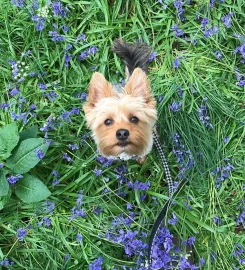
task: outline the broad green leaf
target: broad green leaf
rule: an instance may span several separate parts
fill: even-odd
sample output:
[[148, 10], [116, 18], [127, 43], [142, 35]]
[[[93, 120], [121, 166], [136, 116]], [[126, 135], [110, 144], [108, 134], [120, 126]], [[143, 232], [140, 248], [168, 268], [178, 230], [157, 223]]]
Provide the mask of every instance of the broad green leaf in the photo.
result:
[[0, 132], [0, 155], [1, 159], [5, 159], [9, 157], [11, 154], [11, 152], [15, 147], [18, 143], [19, 139], [18, 129], [16, 123], [14, 122], [3, 127], [1, 131]]
[[38, 130], [38, 126], [34, 125], [36, 126], [32, 126], [28, 127], [21, 132], [20, 132], [19, 136], [20, 134], [20, 141], [21, 141], [31, 138], [37, 138]]
[[9, 201], [11, 194], [11, 192], [10, 192], [5, 196], [0, 197], [0, 210], [2, 210], [7, 202]]
[[21, 142], [17, 148], [14, 151], [12, 155], [7, 161], [6, 163], [9, 168], [16, 174], [22, 174], [27, 172], [37, 164], [40, 160], [35, 152], [40, 149], [44, 154], [45, 154], [49, 146], [45, 143], [44, 139], [38, 138], [31, 138], [25, 140]]
[[0, 172], [0, 196], [6, 196], [8, 194], [9, 188], [9, 184], [6, 178], [7, 171], [4, 171], [4, 170]]
[[51, 194], [47, 187], [40, 180], [33, 176], [28, 174], [26, 174], [25, 176], [16, 183], [16, 188], [15, 192], [17, 197], [26, 203], [32, 203], [41, 201], [47, 198]]

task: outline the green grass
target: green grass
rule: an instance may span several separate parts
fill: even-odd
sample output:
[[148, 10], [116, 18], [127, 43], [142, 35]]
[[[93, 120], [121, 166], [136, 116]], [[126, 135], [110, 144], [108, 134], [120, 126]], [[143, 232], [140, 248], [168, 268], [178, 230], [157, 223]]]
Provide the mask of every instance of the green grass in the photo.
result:
[[[137, 256], [126, 257], [123, 246], [107, 239], [105, 234], [112, 226], [113, 219], [122, 213], [127, 218], [131, 210], [127, 210], [126, 203], [132, 203], [135, 216], [130, 227], [131, 231], [146, 232], [148, 237], [155, 219], [167, 199], [167, 188], [163, 169], [155, 151], [150, 154], [144, 164], [140, 165], [134, 161], [114, 163], [108, 167], [104, 167], [96, 161], [96, 147], [90, 137], [81, 145], [82, 137], [88, 133], [82, 109], [83, 102], [76, 95], [86, 91], [95, 65], [112, 83], [124, 78], [124, 66], [121, 60], [112, 53], [110, 49], [113, 39], [120, 37], [129, 42], [135, 42], [138, 38], [148, 43], [158, 55], [150, 65], [149, 75], [152, 90], [157, 100], [161, 96], [165, 96], [158, 106], [158, 129], [169, 164], [173, 178], [177, 178], [180, 166], [173, 152], [173, 135], [179, 133], [185, 150], [189, 149], [195, 162], [194, 166], [184, 174], [189, 179], [175, 195], [175, 204], [169, 209], [168, 218], [173, 211], [179, 219], [175, 226], [167, 225], [173, 235], [183, 240], [192, 236], [196, 237], [193, 251], [195, 264], [199, 266], [199, 259], [204, 258], [206, 262], [200, 269], [245, 269], [237, 257], [232, 256], [237, 243], [245, 247], [244, 224], [236, 225], [237, 218], [244, 209], [244, 179], [245, 149], [244, 145], [245, 97], [244, 88], [237, 85], [235, 66], [244, 75], [244, 65], [241, 61], [241, 53], [233, 54], [234, 49], [244, 42], [244, 2], [227, 0], [222, 5], [218, 0], [212, 10], [208, 1], [191, 1], [192, 5], [184, 4], [186, 19], [182, 23], [171, 0], [162, 1], [168, 6], [165, 10], [157, 1], [122, 0], [100, 1], [61, 1], [70, 10], [65, 18], [54, 17], [51, 6], [44, 30], [37, 32], [29, 12], [32, 1], [27, 1], [28, 7], [18, 8], [6, 0], [2, 0], [0, 8], [0, 103], [12, 103], [11, 111], [18, 114], [28, 111], [29, 106], [34, 103], [37, 107], [35, 117], [29, 117], [28, 123], [18, 120], [19, 132], [31, 125], [38, 125], [40, 138], [45, 136], [44, 132], [40, 131], [51, 115], [55, 120], [65, 111], [71, 111], [74, 106], [81, 109], [79, 115], [72, 115], [69, 123], [64, 121], [49, 132], [49, 139], [54, 140], [43, 160], [30, 173], [45, 182], [51, 192], [48, 200], [55, 203], [54, 213], [45, 213], [44, 203], [24, 204], [13, 194], [0, 212], [0, 262], [6, 258], [14, 262], [12, 269], [89, 269], [89, 265], [100, 256], [104, 257], [102, 269], [122, 269], [123, 264], [129, 269], [137, 269], [136, 262]], [[22, 108], [18, 107], [17, 96], [11, 97], [8, 85], [14, 86], [9, 60], [22, 61], [28, 66], [27, 71], [45, 75], [40, 78], [28, 76], [17, 85], [26, 101]], [[128, 189], [126, 182], [120, 184], [115, 171], [122, 163], [127, 165], [126, 176], [132, 181], [151, 181], [150, 189], [145, 192], [146, 198], [143, 202], [140, 198], [144, 192]], [[211, 173], [218, 167], [226, 167], [229, 161], [235, 168], [217, 189], [214, 177]], [[83, 190], [83, 207], [87, 216], [70, 221], [71, 209], [75, 206], [79, 190]], [[197, 111], [207, 97], [208, 113], [213, 129], [207, 128], [199, 119]], [[219, 26], [219, 34], [205, 38], [200, 24], [203, 17], [208, 17], [209, 25]], [[55, 22], [58, 28], [67, 24], [70, 31], [56, 30], [66, 37], [64, 42], [53, 42], [49, 34]], [[91, 46], [98, 46], [98, 53], [81, 61], [76, 57]], [[8, 109], [0, 110], [0, 128], [13, 121]], [[37, 83], [45, 83], [48, 87], [46, 94], [54, 90], [59, 96], [51, 102], [39, 87]], [[65, 49], [69, 43], [73, 45], [70, 54], [74, 55], [66, 68], [64, 64]], [[233, 11], [231, 28], [225, 28], [221, 17]], [[171, 29], [176, 22], [188, 38], [176, 37]], [[22, 242], [17, 239], [16, 232], [21, 227], [29, 231]], [[183, 101], [180, 110], [175, 113], [168, 108], [174, 102]], [[51, 226], [37, 226], [45, 215], [51, 219]], [[58, 171], [60, 183], [53, 187], [53, 170]], [[86, 34], [86, 43], [75, 41], [80, 33]], [[179, 69], [174, 69], [173, 63], [175, 57], [181, 57]], [[76, 143], [80, 145], [79, 150], [71, 151], [67, 146]], [[219, 49], [223, 56], [219, 62], [213, 53]], [[61, 155], [66, 152], [73, 159], [68, 163]], [[222, 222], [220, 226], [214, 223], [214, 216], [218, 216]], [[101, 176], [95, 177], [95, 168], [103, 170]], [[98, 206], [104, 210], [97, 215], [93, 211]], [[84, 236], [81, 245], [77, 240], [78, 233]], [[243, 39], [234, 38], [233, 33], [242, 34]], [[183, 89], [183, 98], [178, 95], [178, 88]], [[117, 195], [122, 191], [127, 192], [125, 197]], [[66, 254], [70, 254], [69, 260], [63, 261]], [[30, 55], [22, 56], [28, 50], [32, 50]], [[201, 18], [195, 21], [197, 11]], [[197, 45], [190, 44], [195, 37]], [[225, 136], [230, 139], [224, 144]], [[189, 211], [185, 202], [192, 207]], [[46, 1], [39, 1], [43, 7]], [[55, 82], [59, 84], [55, 87], [51, 86]], [[212, 253], [217, 255], [212, 261]], [[103, 178], [109, 178], [108, 183]]]

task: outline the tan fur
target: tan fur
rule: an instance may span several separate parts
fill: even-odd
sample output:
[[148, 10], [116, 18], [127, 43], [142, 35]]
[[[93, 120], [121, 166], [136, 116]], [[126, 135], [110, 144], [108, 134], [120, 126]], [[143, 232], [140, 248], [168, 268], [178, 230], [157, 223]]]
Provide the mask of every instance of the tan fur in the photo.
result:
[[[93, 131], [94, 138], [99, 150], [99, 152], [105, 156], [116, 157], [123, 153], [133, 157], [135, 155], [143, 157], [150, 152], [152, 145], [152, 130], [157, 118], [156, 104], [155, 100], [151, 97], [150, 84], [144, 72], [140, 69], [136, 68], [126, 84], [124, 93], [117, 93], [109, 82], [104, 77], [101, 73], [95, 72], [90, 82], [88, 100], [84, 107], [85, 114], [88, 127]], [[119, 141], [116, 137], [116, 132], [120, 129], [127, 129], [130, 134], [127, 140], [128, 145], [124, 146], [119, 146]], [[111, 119], [115, 122], [110, 126], [106, 126], [104, 122], [107, 119]], [[138, 118], [139, 122], [136, 124], [130, 122], [129, 119], [134, 116]]]

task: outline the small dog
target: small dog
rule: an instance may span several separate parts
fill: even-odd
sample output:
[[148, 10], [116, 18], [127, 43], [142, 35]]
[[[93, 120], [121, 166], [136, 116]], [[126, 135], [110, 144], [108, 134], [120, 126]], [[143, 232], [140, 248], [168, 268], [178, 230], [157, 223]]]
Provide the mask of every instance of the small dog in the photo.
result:
[[140, 160], [146, 156], [151, 151], [153, 143], [153, 128], [156, 122], [157, 118], [156, 102], [152, 96], [150, 89], [150, 83], [146, 75], [148, 68], [149, 58], [151, 51], [149, 47], [142, 43], [137, 43], [133, 45], [127, 43], [119, 39], [114, 41], [112, 50], [121, 57], [126, 65], [126, 79], [125, 85], [113, 85], [105, 79], [101, 73], [95, 72], [92, 77], [89, 86], [88, 100], [83, 107], [85, 114], [87, 125], [92, 131], [94, 139], [98, 147], [99, 153], [109, 158], [126, 160], [134, 158]]

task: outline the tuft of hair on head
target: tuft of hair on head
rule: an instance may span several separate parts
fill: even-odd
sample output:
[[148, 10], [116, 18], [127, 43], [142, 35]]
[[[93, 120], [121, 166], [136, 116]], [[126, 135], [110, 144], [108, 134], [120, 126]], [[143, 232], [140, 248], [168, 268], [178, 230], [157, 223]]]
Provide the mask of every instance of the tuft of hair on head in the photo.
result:
[[133, 72], [135, 68], [141, 68], [146, 74], [148, 70], [149, 58], [151, 53], [151, 49], [144, 43], [138, 41], [136, 44], [130, 44], [126, 42], [121, 39], [116, 39], [113, 43], [112, 51], [113, 51], [122, 58], [128, 70], [130, 76]]

